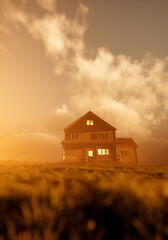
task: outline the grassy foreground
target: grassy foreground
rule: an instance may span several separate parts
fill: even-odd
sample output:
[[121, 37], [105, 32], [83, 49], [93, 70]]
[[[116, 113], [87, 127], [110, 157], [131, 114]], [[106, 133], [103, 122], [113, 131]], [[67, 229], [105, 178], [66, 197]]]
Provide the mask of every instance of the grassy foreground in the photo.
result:
[[93, 240], [110, 239], [153, 239], [157, 240], [164, 239], [168, 239], [168, 167], [136, 166], [132, 167], [122, 166], [108, 166], [104, 167], [100, 166], [66, 166], [53, 163], [36, 163], [6, 162], [2, 161], [0, 164], [0, 240], [8, 239], [11, 240], [36, 240], [40, 239], [49, 240], [62, 239], [79, 240], [89, 239]]

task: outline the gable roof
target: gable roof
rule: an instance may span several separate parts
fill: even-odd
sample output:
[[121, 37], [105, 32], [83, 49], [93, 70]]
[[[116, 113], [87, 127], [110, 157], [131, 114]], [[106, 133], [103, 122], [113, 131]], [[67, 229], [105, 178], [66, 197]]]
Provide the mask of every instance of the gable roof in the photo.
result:
[[125, 145], [135, 145], [137, 148], [138, 146], [132, 138], [116, 138], [115, 141], [117, 143]]
[[77, 123], [88, 115], [90, 116], [91, 115], [95, 118], [101, 121], [106, 125], [113, 130], [118, 130], [111, 125], [95, 114], [92, 112], [91, 111], [87, 112], [87, 113], [83, 115], [79, 118], [66, 127], [64, 128], [64, 132], [65, 131], [72, 127]]

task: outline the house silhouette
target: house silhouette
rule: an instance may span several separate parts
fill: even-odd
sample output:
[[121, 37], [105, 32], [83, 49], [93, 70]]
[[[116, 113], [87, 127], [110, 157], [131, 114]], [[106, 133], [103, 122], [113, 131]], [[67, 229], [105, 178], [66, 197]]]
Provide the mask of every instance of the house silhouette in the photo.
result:
[[65, 138], [62, 142], [63, 150], [63, 160], [67, 162], [110, 162], [133, 163], [138, 163], [137, 156], [137, 144], [130, 138], [116, 138], [116, 128], [115, 128], [92, 112], [89, 111], [64, 129], [65, 134]]

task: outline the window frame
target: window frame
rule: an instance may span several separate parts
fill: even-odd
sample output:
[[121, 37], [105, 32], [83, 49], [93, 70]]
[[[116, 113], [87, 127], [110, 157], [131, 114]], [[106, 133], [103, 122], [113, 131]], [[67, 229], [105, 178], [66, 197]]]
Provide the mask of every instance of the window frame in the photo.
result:
[[131, 155], [130, 154], [130, 150], [128, 149], [123, 149], [121, 150], [120, 151], [120, 155], [123, 157]]
[[80, 133], [71, 133], [71, 140], [76, 140], [80, 139]]
[[86, 121], [86, 125], [89, 126], [93, 126], [94, 124], [94, 120], [88, 119]]
[[[93, 150], [88, 150], [88, 157], [93, 157]], [[91, 152], [91, 156], [90, 154]]]
[[101, 156], [109, 156], [110, 154], [110, 149], [108, 148], [98, 148], [98, 155]]

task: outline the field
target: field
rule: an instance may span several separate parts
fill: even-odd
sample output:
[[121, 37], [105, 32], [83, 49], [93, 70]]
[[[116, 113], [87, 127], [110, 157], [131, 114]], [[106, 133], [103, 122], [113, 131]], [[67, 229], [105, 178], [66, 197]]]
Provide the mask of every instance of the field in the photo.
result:
[[153, 239], [157, 240], [164, 239], [168, 239], [168, 166], [86, 166], [64, 165], [53, 163], [35, 163], [11, 162], [0, 161], [0, 240], [8, 239], [11, 240], [36, 240], [40, 239], [49, 240], [61, 239], [80, 240], [91, 239], [95, 240], [108, 239]]

